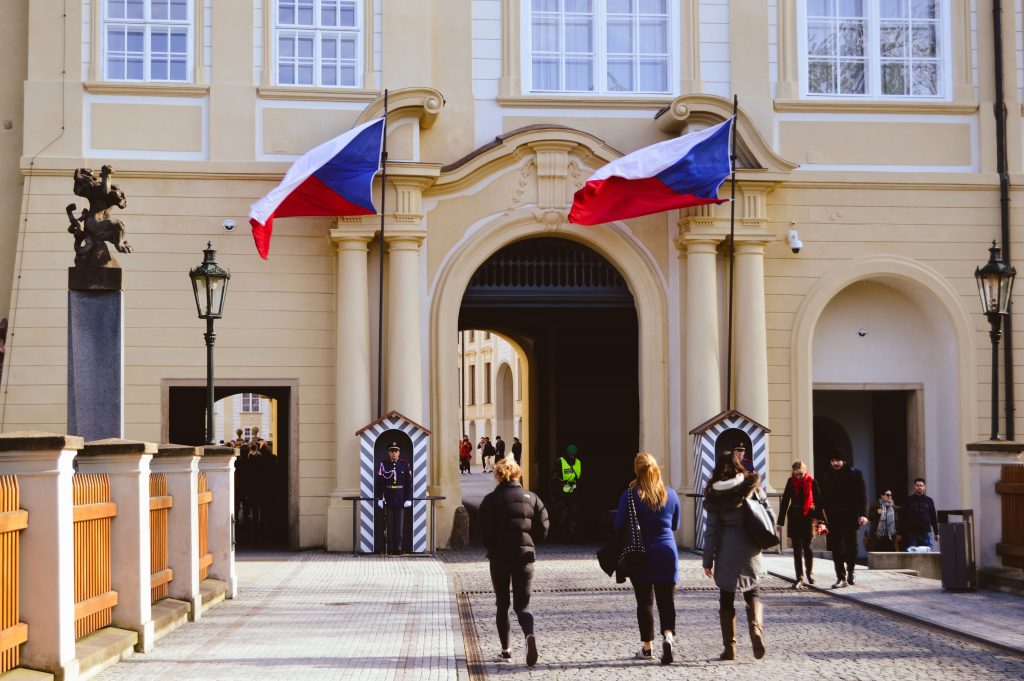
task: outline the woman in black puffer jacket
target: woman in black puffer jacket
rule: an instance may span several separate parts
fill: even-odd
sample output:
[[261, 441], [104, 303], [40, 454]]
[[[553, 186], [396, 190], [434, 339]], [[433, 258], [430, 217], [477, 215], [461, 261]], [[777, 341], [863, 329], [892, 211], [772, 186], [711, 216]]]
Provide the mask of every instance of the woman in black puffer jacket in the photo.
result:
[[538, 655], [533, 626], [533, 617], [529, 610], [536, 543], [546, 538], [549, 527], [548, 514], [542, 501], [533, 493], [523, 488], [520, 482], [521, 469], [513, 460], [503, 459], [494, 464], [494, 476], [498, 483], [494, 491], [485, 496], [479, 508], [478, 517], [490, 565], [490, 574], [496, 597], [497, 612], [496, 620], [501, 646], [498, 661], [511, 661], [511, 651], [509, 645], [510, 623], [508, 613], [510, 602], [510, 583], [512, 592], [511, 604], [526, 638], [526, 664], [532, 666], [536, 663]]

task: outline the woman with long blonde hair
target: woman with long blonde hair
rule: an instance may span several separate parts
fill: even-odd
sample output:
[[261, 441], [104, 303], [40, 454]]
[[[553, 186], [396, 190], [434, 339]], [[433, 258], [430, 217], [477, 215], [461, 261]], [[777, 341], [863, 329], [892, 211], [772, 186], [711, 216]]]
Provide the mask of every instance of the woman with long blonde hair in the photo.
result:
[[657, 603], [660, 628], [663, 638], [661, 664], [672, 663], [675, 623], [674, 587], [678, 580], [678, 550], [674, 534], [680, 523], [680, 504], [676, 491], [665, 487], [657, 461], [650, 453], [640, 452], [634, 459], [635, 478], [620, 498], [615, 520], [615, 529], [620, 532], [627, 521], [629, 503], [635, 507], [646, 552], [645, 564], [638, 570], [628, 575], [633, 586], [637, 605], [637, 616], [642, 645], [636, 656], [642, 658], [653, 658], [652, 645], [654, 637], [653, 604]]

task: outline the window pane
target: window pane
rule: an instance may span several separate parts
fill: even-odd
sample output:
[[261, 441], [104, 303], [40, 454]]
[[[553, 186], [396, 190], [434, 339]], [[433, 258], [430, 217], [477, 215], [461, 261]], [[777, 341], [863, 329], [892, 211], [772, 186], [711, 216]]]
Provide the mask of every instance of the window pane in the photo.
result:
[[565, 21], [565, 52], [576, 52], [589, 53], [593, 51], [592, 26], [592, 19], [583, 17], [581, 18], [567, 18]]
[[314, 22], [314, 13], [312, 1], [299, 0], [297, 11], [297, 23], [306, 26], [312, 26]]
[[337, 7], [326, 3], [322, 6], [321, 13], [321, 26], [338, 26], [338, 16]]
[[906, 71], [906, 65], [902, 63], [882, 63], [882, 93], [886, 95], [903, 95], [908, 94]]
[[666, 60], [648, 60], [641, 60], [639, 66], [639, 90], [646, 92], [668, 92], [668, 66]]
[[293, 65], [283, 63], [279, 65], [279, 75], [278, 82], [281, 84], [295, 84], [295, 71]]
[[312, 64], [299, 64], [297, 72], [297, 83], [305, 85], [313, 85], [313, 68]]
[[835, 54], [835, 36], [833, 30], [833, 24], [830, 22], [809, 22], [807, 42], [809, 55], [831, 56]]
[[576, 91], [593, 91], [594, 87], [593, 68], [593, 62], [589, 59], [583, 59], [576, 58], [572, 59], [567, 59], [565, 63], [565, 69], [566, 89]]
[[641, 54], [664, 54], [668, 52], [667, 28], [667, 24], [664, 20], [658, 19], [641, 19], [640, 23], [639, 46]]
[[107, 7], [107, 18], [112, 19], [121, 19], [125, 18], [125, 0], [108, 0]]
[[608, 74], [608, 87], [609, 91], [634, 91], [635, 87], [633, 81], [633, 60], [609, 59], [607, 72]]
[[907, 27], [904, 23], [885, 22], [881, 24], [880, 35], [880, 53], [882, 57], [904, 57], [908, 55]]
[[834, 67], [833, 63], [828, 61], [810, 61], [808, 65], [808, 91], [817, 94], [834, 94], [836, 91]]
[[130, 80], [144, 80], [144, 66], [142, 57], [130, 56], [127, 60], [127, 72], [126, 77]]
[[314, 40], [310, 37], [301, 37], [298, 41], [298, 56], [301, 58], [311, 59], [314, 55]]
[[295, 24], [295, 12], [294, 3], [287, 2], [283, 0], [279, 0], [278, 13], [278, 24]]
[[558, 32], [558, 23], [557, 19], [538, 18], [533, 18], [533, 49], [536, 51], [543, 51], [550, 52], [559, 51], [560, 47]]
[[169, 8], [167, 0], [151, 0], [151, 18], [154, 20], [167, 20], [169, 17]]
[[187, 81], [187, 65], [185, 61], [180, 59], [172, 59], [171, 64], [170, 80], [177, 81]]
[[127, 49], [132, 52], [142, 53], [144, 50], [144, 31], [138, 30], [127, 31]]
[[339, 85], [344, 86], [356, 86], [356, 73], [354, 65], [342, 65], [339, 70]]
[[344, 2], [340, 4], [339, 17], [339, 26], [348, 27], [356, 27], [356, 3]]
[[843, 56], [865, 56], [865, 26], [863, 22], [845, 22], [841, 25], [839, 39], [840, 39], [839, 54]]
[[916, 57], [935, 57], [937, 49], [936, 28], [935, 24], [926, 24], [913, 26], [913, 36], [912, 55]]
[[559, 11], [559, 0], [532, 0], [532, 10], [535, 12], [555, 12]]
[[881, 0], [880, 5], [880, 16], [884, 18], [901, 18], [907, 16], [907, 8], [906, 4], [907, 0]]
[[171, 32], [170, 38], [171, 42], [171, 51], [176, 54], [187, 54], [187, 32], [183, 30], [176, 30]]
[[321, 86], [337, 86], [337, 70], [334, 65], [328, 64], [324, 64], [321, 68]]
[[593, 12], [593, 4], [592, 0], [564, 0], [565, 6], [564, 8], [565, 12], [585, 13], [589, 13]]
[[337, 43], [333, 37], [323, 37], [321, 40], [321, 55], [322, 59], [329, 59], [334, 60], [337, 56]]
[[863, 17], [864, 13], [863, 0], [840, 0], [839, 5], [839, 15], [845, 17]]
[[109, 28], [107, 32], [107, 48], [108, 52], [123, 52], [125, 49], [125, 36], [123, 30], [119, 29]]
[[290, 58], [295, 56], [295, 50], [294, 39], [290, 37], [284, 37], [279, 38], [278, 49], [279, 57]]
[[913, 79], [912, 90], [912, 94], [922, 96], [933, 96], [938, 95], [938, 68], [936, 64], [932, 63], [914, 63], [912, 70]]
[[854, 62], [850, 61], [839, 63], [840, 70], [839, 89], [842, 94], [866, 94], [866, 83], [864, 62]]
[[136, 19], [140, 20], [144, 19], [144, 7], [143, 0], [127, 0], [126, 7], [126, 17], [130, 19]]
[[936, 0], [911, 0], [911, 16], [915, 18], [933, 19], [938, 18], [938, 9]]
[[[631, 20], [627, 19], [618, 19], [614, 20], [609, 20], [607, 26], [607, 49], [609, 53], [625, 53], [630, 54], [634, 51], [633, 44], [633, 25]], [[588, 50], [576, 50], [579, 51], [590, 51]]]
[[165, 53], [168, 51], [169, 43], [167, 34], [164, 32], [160, 32], [154, 31], [151, 35], [151, 51]]
[[110, 57], [107, 62], [107, 77], [112, 80], [125, 80], [125, 64], [123, 59]]
[[172, 20], [179, 21], [185, 21], [188, 17], [188, 13], [187, 0], [171, 0], [170, 17]]
[[164, 58], [153, 58], [151, 62], [151, 80], [168, 80], [169, 66], [168, 61]]
[[607, 0], [607, 11], [609, 14], [616, 13], [630, 13], [634, 12], [632, 0]]
[[559, 62], [557, 58], [534, 58], [533, 65], [533, 88], [539, 90], [555, 90], [559, 89]]
[[356, 53], [357, 39], [353, 36], [344, 36], [339, 39], [339, 56], [344, 59], [356, 60]]
[[666, 14], [667, 12], [666, 0], [640, 0], [639, 12], [647, 14]]
[[821, 17], [834, 16], [833, 5], [832, 0], [808, 0], [808, 16]]

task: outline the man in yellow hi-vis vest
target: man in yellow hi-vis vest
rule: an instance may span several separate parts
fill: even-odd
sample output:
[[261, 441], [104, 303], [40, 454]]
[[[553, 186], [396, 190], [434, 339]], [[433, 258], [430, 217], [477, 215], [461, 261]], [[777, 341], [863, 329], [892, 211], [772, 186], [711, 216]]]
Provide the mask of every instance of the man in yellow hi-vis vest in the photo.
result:
[[574, 445], [569, 445], [566, 449], [565, 455], [556, 460], [553, 473], [554, 482], [558, 491], [556, 507], [556, 519], [555, 528], [563, 541], [575, 541], [577, 537], [577, 521], [579, 501], [579, 487], [582, 465], [578, 457], [579, 449]]

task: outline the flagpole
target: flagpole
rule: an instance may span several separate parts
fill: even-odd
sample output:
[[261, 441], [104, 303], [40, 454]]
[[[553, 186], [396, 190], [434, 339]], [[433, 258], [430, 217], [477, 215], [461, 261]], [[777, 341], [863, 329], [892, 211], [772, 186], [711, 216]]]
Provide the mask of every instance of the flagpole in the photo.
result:
[[385, 241], [384, 237], [385, 225], [385, 215], [387, 142], [388, 90], [384, 89], [384, 128], [382, 134], [381, 169], [381, 189], [379, 243], [379, 261], [378, 265], [379, 273], [378, 302], [378, 346], [377, 369], [377, 418], [381, 418], [383, 414], [382, 406], [383, 386], [383, 349], [384, 311], [384, 257]]
[[733, 394], [732, 381], [733, 349], [733, 308], [735, 241], [736, 159], [736, 129], [738, 106], [738, 96], [734, 94], [732, 127], [730, 133], [731, 137], [730, 148], [731, 178], [730, 223], [728, 273], [727, 354], [726, 400], [726, 411], [731, 411], [733, 407], [732, 398]]

